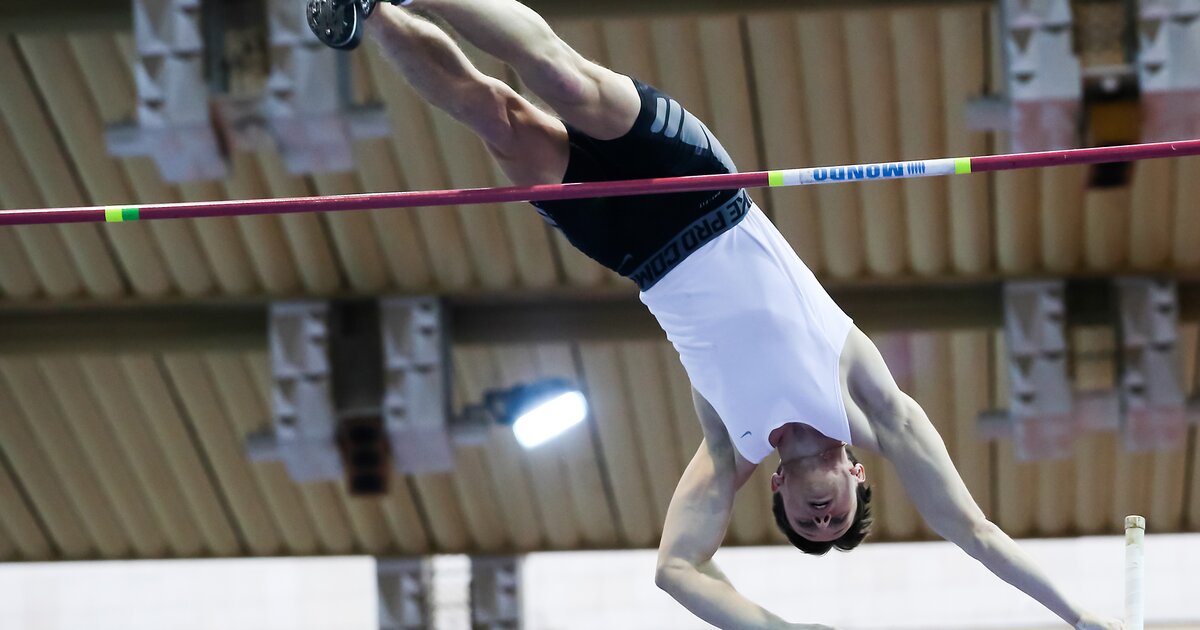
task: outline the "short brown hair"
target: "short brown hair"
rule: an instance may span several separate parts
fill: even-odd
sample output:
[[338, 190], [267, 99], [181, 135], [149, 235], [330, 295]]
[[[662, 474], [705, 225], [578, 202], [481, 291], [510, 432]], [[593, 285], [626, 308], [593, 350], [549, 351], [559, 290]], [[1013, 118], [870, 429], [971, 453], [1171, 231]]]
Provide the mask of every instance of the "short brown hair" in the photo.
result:
[[[869, 484], [861, 482], [856, 489], [857, 501], [856, 515], [850, 527], [845, 534], [835, 540], [820, 542], [806, 539], [793, 529], [787, 515], [780, 492], [773, 493], [773, 512], [777, 526], [791, 544], [806, 554], [823, 555], [835, 547], [842, 551], [849, 551], [859, 546], [869, 534], [873, 523], [870, 507], [872, 492]], [[846, 449], [847, 456], [854, 465], [859, 463], [851, 451]]]

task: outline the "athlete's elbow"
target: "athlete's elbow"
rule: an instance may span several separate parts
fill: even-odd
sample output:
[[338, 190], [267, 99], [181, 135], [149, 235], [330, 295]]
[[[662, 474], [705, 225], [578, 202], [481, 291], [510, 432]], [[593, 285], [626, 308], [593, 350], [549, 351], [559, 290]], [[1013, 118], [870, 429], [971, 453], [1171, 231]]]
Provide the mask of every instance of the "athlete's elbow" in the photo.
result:
[[990, 551], [995, 548], [997, 537], [1006, 536], [996, 525], [986, 518], [980, 518], [979, 520], [971, 523], [967, 528], [960, 545], [966, 553], [977, 560], [981, 560], [989, 555]]
[[677, 558], [661, 559], [657, 565], [655, 575], [655, 583], [658, 588], [669, 594], [673, 593], [677, 589], [684, 571], [695, 569], [682, 560]]
[[889, 433], [908, 439], [919, 424], [926, 417], [920, 405], [898, 387], [892, 386], [868, 393], [862, 407], [874, 424], [889, 429]]
[[673, 585], [675, 578], [672, 569], [669, 564], [660, 562], [656, 568], [655, 575], [655, 583], [658, 588], [669, 593]]
[[670, 592], [670, 588], [671, 578], [668, 570], [661, 566], [659, 566], [655, 573], [655, 585], [661, 590], [668, 592]]

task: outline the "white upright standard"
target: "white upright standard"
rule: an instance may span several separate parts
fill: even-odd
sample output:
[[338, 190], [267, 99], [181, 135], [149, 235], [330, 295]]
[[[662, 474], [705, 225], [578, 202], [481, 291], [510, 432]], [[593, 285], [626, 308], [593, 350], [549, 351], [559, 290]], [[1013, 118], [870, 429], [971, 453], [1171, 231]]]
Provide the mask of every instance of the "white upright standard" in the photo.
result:
[[1125, 518], [1125, 630], [1144, 630], [1144, 593], [1143, 589], [1144, 569], [1144, 540], [1146, 521], [1142, 516], [1131, 515]]

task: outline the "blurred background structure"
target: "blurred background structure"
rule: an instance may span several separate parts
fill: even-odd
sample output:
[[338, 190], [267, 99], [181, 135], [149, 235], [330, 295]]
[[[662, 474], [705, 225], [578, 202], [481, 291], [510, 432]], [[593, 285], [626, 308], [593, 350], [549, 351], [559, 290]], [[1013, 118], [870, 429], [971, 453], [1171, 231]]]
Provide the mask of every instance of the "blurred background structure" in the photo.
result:
[[[670, 493], [700, 439], [684, 371], [630, 285], [582, 256], [526, 206], [506, 205], [337, 214], [0, 229], [0, 562], [364, 555], [412, 559], [447, 553], [477, 556], [475, 604], [500, 616], [488, 628], [516, 622], [521, 555], [531, 552], [644, 549], [656, 545]], [[1014, 538], [1062, 538], [1119, 533], [1124, 514], [1144, 513], [1154, 533], [1200, 532], [1200, 431], [1195, 403], [1200, 317], [1200, 158], [751, 193], [839, 302], [876, 341], [902, 386], [929, 411], [977, 501]], [[1200, 5], [1193, 0], [880, 0], [610, 1], [531, 0], [568, 42], [597, 61], [661, 86], [709, 123], [743, 171], [1200, 138]], [[351, 54], [326, 51], [307, 33], [297, 0], [64, 0], [52, 5], [6, 2], [0, 8], [0, 207], [25, 208], [299, 196], [501, 185], [501, 176], [470, 133], [422, 103], [370, 44]], [[522, 450], [488, 398], [543, 379], [564, 379], [585, 394], [591, 412], [583, 423], [536, 450]], [[864, 458], [878, 492], [874, 544], [932, 539], [886, 465]], [[767, 466], [740, 495], [728, 543], [756, 547], [784, 542], [770, 521]], [[428, 563], [380, 563], [380, 592], [422, 601]], [[504, 67], [477, 54], [482, 71], [516, 80]]]

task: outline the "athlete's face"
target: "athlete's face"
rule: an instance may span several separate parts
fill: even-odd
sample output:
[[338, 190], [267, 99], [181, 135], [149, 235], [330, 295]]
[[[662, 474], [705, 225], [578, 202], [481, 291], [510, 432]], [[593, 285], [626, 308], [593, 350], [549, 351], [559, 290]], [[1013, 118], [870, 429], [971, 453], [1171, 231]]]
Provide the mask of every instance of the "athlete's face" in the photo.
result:
[[781, 464], [771, 481], [772, 491], [780, 493], [792, 528], [803, 537], [813, 541], [823, 542], [837, 540], [850, 528], [855, 518], [857, 506], [857, 486], [866, 480], [864, 466], [850, 462], [843, 447], [838, 447], [820, 454], [791, 461]]

